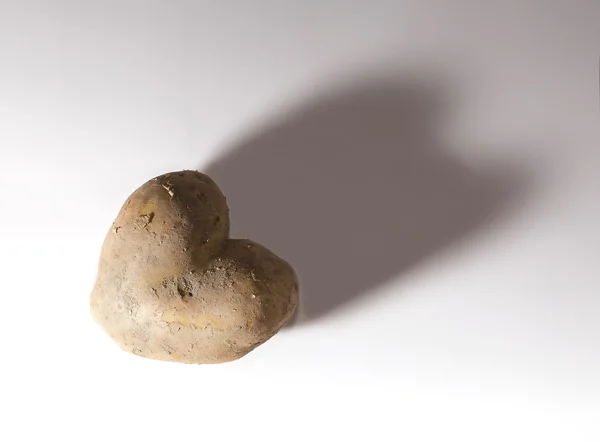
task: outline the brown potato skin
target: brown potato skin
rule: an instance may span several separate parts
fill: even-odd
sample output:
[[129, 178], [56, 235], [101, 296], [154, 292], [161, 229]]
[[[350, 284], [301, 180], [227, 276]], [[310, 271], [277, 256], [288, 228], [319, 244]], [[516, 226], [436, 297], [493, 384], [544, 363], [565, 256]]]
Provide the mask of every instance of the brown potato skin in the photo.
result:
[[229, 239], [229, 211], [225, 198], [216, 184], [207, 176], [194, 170], [160, 175], [144, 184], [131, 195], [121, 209], [103, 244], [96, 282], [90, 298], [91, 315], [122, 349], [135, 354], [154, 359], [198, 364], [226, 362], [240, 358], [273, 336], [292, 316], [298, 301], [298, 278], [291, 266], [266, 248], [249, 240]]

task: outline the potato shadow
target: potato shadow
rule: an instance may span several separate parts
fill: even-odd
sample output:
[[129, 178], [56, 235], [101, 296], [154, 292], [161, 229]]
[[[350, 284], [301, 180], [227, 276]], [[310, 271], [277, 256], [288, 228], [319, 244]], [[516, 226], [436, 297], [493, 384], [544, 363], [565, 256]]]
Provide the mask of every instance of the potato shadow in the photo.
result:
[[231, 211], [232, 237], [250, 238], [261, 243], [291, 263], [299, 275], [301, 288], [300, 313], [289, 324], [293, 325], [318, 319], [353, 300], [368, 295], [371, 289], [405, 272], [416, 264], [483, 225], [515, 189], [513, 180], [505, 178], [511, 171], [490, 175], [474, 172], [445, 150], [438, 133], [440, 119], [446, 109], [441, 91], [427, 84], [408, 84], [395, 81], [359, 83], [318, 97], [242, 141], [202, 171], [213, 177], [227, 197]]

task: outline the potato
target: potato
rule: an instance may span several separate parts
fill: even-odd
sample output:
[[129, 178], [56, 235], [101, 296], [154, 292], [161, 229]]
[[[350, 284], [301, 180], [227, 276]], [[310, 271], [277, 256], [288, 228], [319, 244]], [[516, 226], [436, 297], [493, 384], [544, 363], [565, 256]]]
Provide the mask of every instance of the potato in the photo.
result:
[[212, 179], [197, 171], [183, 171], [163, 175], [148, 181], [131, 195], [121, 209], [103, 244], [95, 286], [91, 294], [91, 312], [94, 319], [123, 350], [148, 358], [197, 364], [226, 362], [240, 358], [276, 334], [292, 315], [298, 302], [298, 279], [291, 266], [266, 248], [249, 240], [229, 239], [229, 212], [224, 195]]

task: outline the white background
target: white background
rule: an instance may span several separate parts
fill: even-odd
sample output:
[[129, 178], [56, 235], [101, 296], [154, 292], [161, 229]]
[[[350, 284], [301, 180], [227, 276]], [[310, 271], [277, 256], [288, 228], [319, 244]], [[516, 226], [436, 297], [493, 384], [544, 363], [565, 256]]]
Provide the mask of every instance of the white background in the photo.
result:
[[[597, 0], [197, 1], [0, 1], [0, 264], [1, 290], [0, 439], [5, 441], [324, 440], [523, 440], [600, 441], [600, 149], [598, 75], [600, 4]], [[146, 180], [163, 172], [198, 168], [215, 176], [230, 199], [233, 235], [253, 237], [287, 259], [297, 268], [303, 288], [301, 308], [296, 322], [242, 360], [219, 366], [191, 366], [146, 360], [120, 351], [90, 318], [88, 303], [102, 240], [125, 197]], [[501, 169], [502, 198], [492, 191], [487, 176]]]

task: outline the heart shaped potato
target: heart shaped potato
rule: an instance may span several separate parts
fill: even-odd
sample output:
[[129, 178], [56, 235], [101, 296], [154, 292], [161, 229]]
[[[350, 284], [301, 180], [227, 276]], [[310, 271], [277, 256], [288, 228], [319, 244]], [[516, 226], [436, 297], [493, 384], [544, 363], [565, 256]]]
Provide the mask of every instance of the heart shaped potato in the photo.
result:
[[196, 364], [225, 362], [240, 358], [273, 336], [292, 316], [298, 302], [298, 279], [291, 266], [266, 248], [249, 240], [229, 239], [229, 212], [224, 195], [212, 179], [196, 171], [183, 171], [159, 176], [144, 184], [131, 195], [121, 209], [103, 244], [97, 278], [91, 297], [91, 312], [93, 317], [124, 350], [147, 358]]

